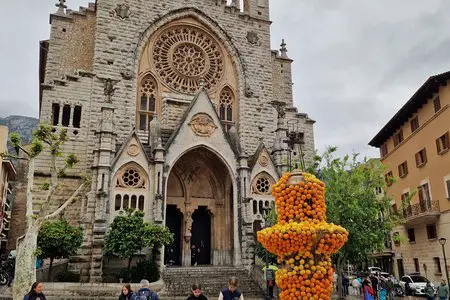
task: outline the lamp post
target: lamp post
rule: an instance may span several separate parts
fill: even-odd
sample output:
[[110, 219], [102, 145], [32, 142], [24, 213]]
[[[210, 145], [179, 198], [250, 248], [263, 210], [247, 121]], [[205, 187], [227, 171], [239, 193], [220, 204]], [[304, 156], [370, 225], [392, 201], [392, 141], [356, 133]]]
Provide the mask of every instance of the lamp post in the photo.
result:
[[305, 162], [304, 161], [302, 145], [304, 144], [304, 132], [301, 131], [301, 127], [299, 119], [292, 119], [287, 122], [288, 127], [287, 138], [284, 142], [288, 144], [289, 160], [289, 171], [292, 171], [292, 153], [298, 145], [300, 153], [294, 153], [294, 155], [299, 155], [301, 165], [301, 169], [304, 170], [305, 166]]
[[[269, 250], [265, 249], [265, 267], [264, 278], [266, 282], [266, 295], [265, 299], [267, 300], [271, 300], [271, 298], [269, 290], [270, 289], [269, 285], [269, 281], [267, 277], [267, 275], [269, 272], [269, 264], [268, 251]], [[266, 210], [263, 211], [264, 219], [264, 224], [263, 228], [267, 228], [271, 226], [268, 217], [268, 211]]]
[[441, 238], [440, 237], [439, 242], [442, 247], [442, 249], [444, 260], [445, 271], [446, 273], [447, 285], [450, 286], [449, 281], [448, 269], [447, 265], [446, 256], [445, 248], [444, 247], [446, 243], [446, 238]]

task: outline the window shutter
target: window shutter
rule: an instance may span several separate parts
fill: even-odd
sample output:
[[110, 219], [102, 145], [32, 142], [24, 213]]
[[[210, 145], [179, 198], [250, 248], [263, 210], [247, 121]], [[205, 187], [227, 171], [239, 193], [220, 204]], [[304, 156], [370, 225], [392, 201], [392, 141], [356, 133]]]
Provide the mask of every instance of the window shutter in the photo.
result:
[[447, 192], [447, 196], [450, 200], [450, 180], [447, 180], [446, 183]]
[[449, 141], [450, 143], [449, 138], [449, 132], [447, 132], [444, 136], [443, 144], [444, 150], [447, 149], [449, 149], [450, 148]]
[[441, 150], [440, 138], [438, 138], [437, 140], [436, 138], [436, 143], [437, 151], [438, 155], [440, 153], [442, 149]]
[[419, 186], [418, 189], [418, 193], [419, 201], [423, 201], [424, 200], [423, 197], [423, 190], [422, 186]]
[[419, 166], [421, 164], [420, 159], [420, 152], [419, 152], [415, 154], [416, 166]]
[[423, 163], [426, 163], [427, 161], [427, 155], [426, 148], [425, 148], [421, 151], [423, 151]]

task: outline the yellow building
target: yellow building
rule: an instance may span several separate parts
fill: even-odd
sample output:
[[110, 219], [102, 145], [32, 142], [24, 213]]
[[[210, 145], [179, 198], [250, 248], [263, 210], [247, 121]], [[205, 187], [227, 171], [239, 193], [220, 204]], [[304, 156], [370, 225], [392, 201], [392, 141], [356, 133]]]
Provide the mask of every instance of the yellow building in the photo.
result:
[[419, 89], [379, 132], [368, 145], [380, 148], [381, 161], [386, 168], [385, 175], [388, 185], [387, 194], [395, 199], [395, 203], [391, 209], [404, 217], [404, 224], [395, 228], [392, 233], [394, 242], [395, 260], [394, 267], [396, 275], [400, 277], [408, 273], [419, 272], [434, 282], [446, 277], [442, 249], [438, 239], [445, 238], [449, 241], [445, 246], [450, 250], [450, 141], [449, 137], [450, 125], [450, 88], [448, 84], [450, 79], [450, 71], [429, 78]]
[[[11, 188], [10, 181], [15, 180], [16, 171], [11, 161], [0, 156], [0, 248], [2, 252], [6, 249], [7, 237], [9, 229], [9, 225], [11, 214]], [[0, 126], [0, 153], [5, 153], [7, 150], [8, 128], [5, 126]]]

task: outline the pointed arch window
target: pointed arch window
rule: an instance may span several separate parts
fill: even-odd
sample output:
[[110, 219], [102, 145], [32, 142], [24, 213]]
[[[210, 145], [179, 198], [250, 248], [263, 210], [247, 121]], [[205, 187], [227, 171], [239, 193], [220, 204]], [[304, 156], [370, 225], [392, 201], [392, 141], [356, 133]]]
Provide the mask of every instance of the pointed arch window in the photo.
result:
[[234, 94], [230, 88], [229, 87], [225, 87], [221, 92], [219, 98], [219, 115], [222, 122], [226, 130], [228, 131], [234, 123], [233, 112], [234, 114], [234, 108], [235, 98]]
[[140, 83], [137, 109], [138, 107], [137, 121], [137, 125], [138, 129], [144, 131], [148, 131], [150, 122], [156, 114], [157, 110], [158, 88], [157, 83], [153, 76], [147, 75], [143, 77]]

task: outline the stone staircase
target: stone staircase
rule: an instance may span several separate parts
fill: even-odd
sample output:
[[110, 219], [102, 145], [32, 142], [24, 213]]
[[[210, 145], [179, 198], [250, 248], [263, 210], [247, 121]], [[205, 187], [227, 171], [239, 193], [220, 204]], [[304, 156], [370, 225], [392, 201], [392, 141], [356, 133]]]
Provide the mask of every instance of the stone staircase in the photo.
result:
[[176, 299], [176, 297], [186, 298], [190, 293], [192, 284], [197, 283], [201, 283], [203, 294], [209, 298], [213, 299], [217, 297], [221, 291], [228, 285], [228, 279], [234, 275], [239, 281], [239, 285], [238, 289], [243, 293], [245, 299], [263, 299], [264, 292], [255, 280], [250, 276], [248, 271], [244, 267], [222, 266], [202, 266], [200, 267], [172, 267], [166, 268], [162, 275], [165, 285], [165, 289], [161, 294], [161, 298]]

